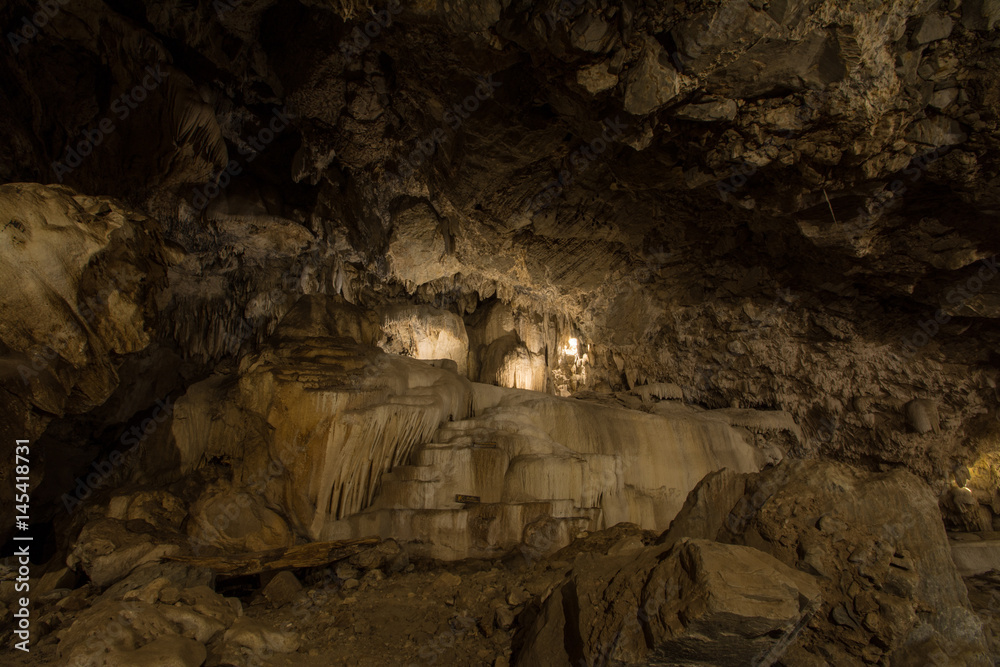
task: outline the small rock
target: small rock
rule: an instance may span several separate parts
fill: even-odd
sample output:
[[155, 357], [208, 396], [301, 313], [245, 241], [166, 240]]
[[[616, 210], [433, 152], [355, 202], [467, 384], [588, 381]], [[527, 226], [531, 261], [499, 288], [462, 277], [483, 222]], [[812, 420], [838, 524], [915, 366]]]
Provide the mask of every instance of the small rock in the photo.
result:
[[577, 71], [576, 77], [577, 83], [593, 95], [609, 90], [618, 84], [618, 76], [608, 71], [608, 63], [598, 63], [583, 68]]
[[912, 37], [912, 41], [914, 45], [921, 45], [947, 38], [951, 34], [953, 27], [953, 22], [951, 18], [945, 14], [935, 13], [927, 16], [920, 20], [919, 24]]
[[409, 557], [406, 553], [401, 551], [392, 558], [388, 565], [389, 572], [396, 573], [403, 571], [411, 571], [412, 567], [409, 561]]
[[127, 592], [121, 598], [126, 601], [137, 600], [152, 604], [157, 602], [161, 590], [169, 585], [169, 580], [164, 577], [158, 577], [144, 586]]
[[845, 605], [842, 603], [836, 606], [832, 611], [832, 620], [839, 625], [856, 629], [858, 628], [858, 624], [853, 619], [849, 613]]
[[847, 530], [848, 526], [845, 522], [831, 515], [828, 514], [821, 517], [817, 523], [817, 527], [823, 532], [836, 535]]
[[388, 539], [373, 547], [360, 552], [354, 555], [349, 559], [349, 563], [364, 570], [368, 570], [383, 567], [386, 563], [391, 562], [402, 552], [396, 540]]
[[177, 587], [173, 586], [166, 586], [160, 591], [159, 598], [160, 602], [168, 605], [172, 605], [179, 601], [181, 593]]
[[511, 627], [515, 618], [515, 613], [508, 607], [502, 606], [495, 609], [495, 623], [497, 627], [506, 629]]
[[180, 605], [158, 605], [158, 609], [163, 616], [180, 628], [180, 633], [185, 636], [207, 645], [226, 630], [227, 625], [217, 619], [201, 614], [186, 606]]
[[292, 572], [287, 571], [283, 571], [276, 574], [261, 592], [274, 608], [278, 608], [290, 603], [300, 594], [303, 588], [301, 584]]
[[908, 599], [912, 598], [919, 583], [919, 579], [913, 572], [891, 567], [885, 578], [884, 587], [886, 591], [901, 598]]
[[432, 589], [439, 591], [457, 588], [461, 584], [462, 580], [460, 576], [454, 574], [449, 572], [445, 572], [438, 577], [432, 584]]
[[684, 105], [673, 112], [675, 116], [682, 119], [705, 122], [730, 121], [735, 119], [738, 109], [735, 100], [722, 99], [701, 103]]
[[354, 579], [359, 577], [360, 573], [359, 569], [345, 561], [337, 564], [335, 568], [336, 577], [342, 580]]
[[638, 61], [631, 66], [625, 90], [624, 109], [629, 113], [635, 115], [646, 115], [664, 106], [680, 93], [681, 83], [681, 76], [670, 63], [669, 56], [654, 38], [648, 37]]
[[355, 578], [352, 578], [345, 581], [343, 585], [343, 590], [352, 590], [358, 587], [360, 584], [359, 580]]
[[947, 88], [949, 89], [940, 90], [933, 93], [928, 103], [930, 106], [939, 110], [943, 110], [956, 102], [959, 92], [958, 88]]
[[905, 138], [909, 141], [937, 147], [955, 145], [964, 143], [969, 137], [962, 131], [958, 121], [944, 116], [937, 116], [933, 118], [925, 119], [915, 123], [909, 127]]
[[922, 434], [930, 432], [940, 433], [940, 424], [937, 406], [934, 401], [923, 399], [914, 399], [906, 404], [905, 408], [907, 421], [910, 427], [918, 433]]
[[603, 50], [610, 26], [595, 13], [591, 12], [586, 12], [574, 23], [570, 32], [570, 42], [577, 48], [581, 50], [595, 53]]
[[509, 605], [516, 607], [528, 601], [531, 597], [529, 593], [523, 589], [519, 588], [511, 591], [506, 598]]
[[384, 580], [385, 576], [381, 570], [376, 569], [368, 571], [361, 579], [360, 582], [362, 588], [365, 589], [373, 587], [380, 581]]

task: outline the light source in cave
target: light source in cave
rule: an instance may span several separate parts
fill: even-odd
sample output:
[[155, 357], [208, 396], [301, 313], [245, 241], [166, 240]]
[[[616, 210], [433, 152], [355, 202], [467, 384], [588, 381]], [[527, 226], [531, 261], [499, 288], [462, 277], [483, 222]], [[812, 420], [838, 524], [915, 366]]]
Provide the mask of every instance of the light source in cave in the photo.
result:
[[567, 345], [562, 348], [562, 354], [565, 356], [578, 356], [578, 339], [574, 337], [575, 338], [569, 338]]

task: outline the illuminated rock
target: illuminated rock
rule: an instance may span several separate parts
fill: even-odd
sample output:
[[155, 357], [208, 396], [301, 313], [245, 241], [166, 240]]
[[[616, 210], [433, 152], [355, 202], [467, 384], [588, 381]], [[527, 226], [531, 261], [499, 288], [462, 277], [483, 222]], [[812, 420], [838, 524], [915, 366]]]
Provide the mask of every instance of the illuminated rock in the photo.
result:
[[770, 456], [750, 445], [723, 415], [693, 409], [666, 416], [600, 405], [533, 392], [473, 383], [451, 371], [336, 338], [300, 335], [306, 329], [296, 317], [281, 325], [266, 350], [243, 361], [237, 378], [215, 377], [200, 383], [176, 402], [173, 435], [183, 469], [189, 470], [215, 455], [232, 459], [237, 483], [261, 494], [269, 506], [282, 509], [298, 533], [312, 539], [334, 539], [372, 534], [421, 543], [418, 549], [438, 558], [494, 555], [529, 540], [545, 525], [544, 548], [555, 549], [583, 530], [597, 530], [626, 520], [647, 528], [664, 529], [680, 509], [689, 491], [709, 472], [725, 468], [740, 472], [756, 471]]
[[459, 374], [466, 375], [468, 367], [469, 341], [463, 320], [456, 314], [427, 306], [400, 305], [387, 308], [382, 317], [383, 336], [378, 345], [385, 351], [424, 360], [448, 359], [454, 362]]

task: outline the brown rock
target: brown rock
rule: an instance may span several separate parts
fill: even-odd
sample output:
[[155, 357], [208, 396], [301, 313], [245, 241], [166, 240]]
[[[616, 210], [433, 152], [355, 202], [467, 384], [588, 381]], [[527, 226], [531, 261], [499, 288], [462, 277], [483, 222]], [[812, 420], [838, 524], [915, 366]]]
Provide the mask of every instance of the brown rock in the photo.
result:
[[293, 573], [288, 571], [283, 571], [276, 574], [261, 592], [264, 596], [271, 604], [275, 608], [281, 607], [294, 601], [302, 591], [303, 587]]

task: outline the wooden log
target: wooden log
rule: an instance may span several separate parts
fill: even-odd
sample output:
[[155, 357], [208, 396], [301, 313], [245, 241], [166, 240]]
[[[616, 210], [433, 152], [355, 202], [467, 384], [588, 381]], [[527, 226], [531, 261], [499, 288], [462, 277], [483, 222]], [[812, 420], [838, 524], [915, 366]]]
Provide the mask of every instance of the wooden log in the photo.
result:
[[169, 560], [207, 568], [220, 575], [233, 576], [251, 575], [289, 569], [320, 567], [343, 560], [367, 548], [378, 544], [381, 540], [375, 537], [328, 542], [316, 542], [284, 548], [231, 555], [201, 556], [178, 555], [165, 557]]

